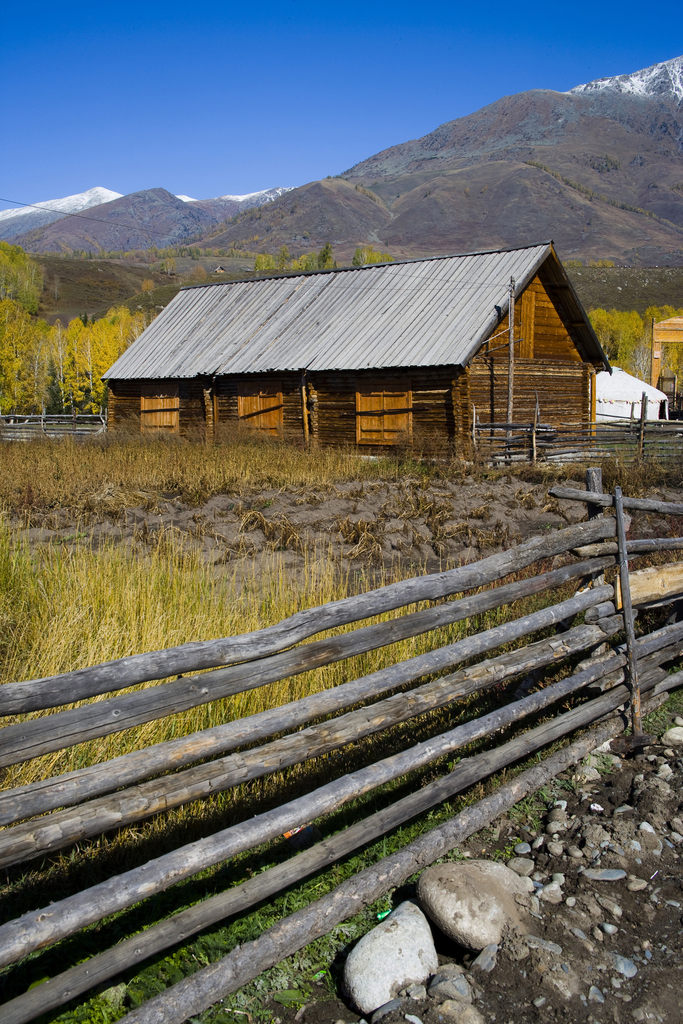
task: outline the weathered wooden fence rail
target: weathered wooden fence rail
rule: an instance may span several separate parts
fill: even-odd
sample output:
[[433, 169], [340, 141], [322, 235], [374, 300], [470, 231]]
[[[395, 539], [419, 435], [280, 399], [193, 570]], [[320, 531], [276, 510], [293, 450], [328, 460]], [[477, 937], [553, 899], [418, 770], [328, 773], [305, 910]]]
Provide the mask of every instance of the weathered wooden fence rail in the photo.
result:
[[[620, 525], [621, 506], [680, 516], [683, 506], [624, 498], [616, 507], [616, 517], [596, 514], [613, 500], [598, 490], [567, 492], [556, 495], [587, 502], [592, 519], [460, 568], [407, 581], [298, 613], [282, 623], [251, 633], [131, 657], [45, 679], [0, 686], [0, 715], [20, 717], [0, 730], [0, 766], [7, 766], [91, 740], [457, 623], [514, 602], [573, 584], [579, 589], [541, 609], [451, 642], [436, 635], [432, 650], [290, 703], [74, 771], [0, 793], [0, 866], [11, 867], [141, 820], [357, 743], [362, 739], [457, 704], [498, 684], [562, 663], [582, 651], [588, 659], [560, 680], [482, 714], [476, 714], [443, 732], [325, 784], [301, 796], [0, 926], [0, 966], [9, 965], [232, 857], [256, 847], [480, 740], [492, 747], [464, 760], [452, 771], [280, 866], [169, 918], [14, 999], [0, 1009], [2, 1022], [23, 1024], [145, 958], [295, 882], [499, 770], [645, 697], [645, 710], [668, 689], [683, 684], [683, 673], [667, 673], [683, 654], [683, 623], [675, 622], [638, 639], [627, 627], [626, 640], [598, 659], [590, 654], [632, 623], [628, 599], [620, 613], [613, 583], [605, 581], [605, 572], [622, 565], [621, 594], [631, 594], [625, 558], [683, 547], [682, 537], [626, 542]], [[204, 981], [183, 984], [184, 997], [175, 1003], [174, 991], [129, 1016], [132, 1021], [185, 1020], [186, 1007], [215, 1002], [220, 970], [213, 965]], [[584, 752], [624, 729], [625, 717], [619, 714], [567, 749]], [[422, 602], [440, 603], [329, 637], [310, 640], [323, 632]], [[577, 560], [526, 579], [503, 582], [512, 574], [557, 554]], [[570, 698], [575, 706], [536, 725], [532, 720]], [[498, 746], [492, 741], [501, 729], [518, 733]], [[126, 694], [118, 690], [155, 679], [160, 682]], [[268, 947], [280, 960], [290, 947], [272, 942]], [[549, 759], [547, 770], [562, 763], [578, 753]], [[439, 850], [436, 833], [423, 850]], [[91, 702], [64, 709], [65, 700]], [[202, 673], [167, 681], [178, 672]], [[522, 790], [510, 783], [508, 799]], [[410, 858], [396, 855], [403, 869]], [[377, 890], [377, 876], [365, 893]], [[242, 967], [232, 979], [246, 978]]]
[[40, 437], [60, 438], [65, 436], [88, 437], [104, 433], [107, 429], [107, 415], [105, 411], [99, 414], [38, 414], [32, 415], [10, 414], [0, 415], [0, 440], [30, 440]]
[[570, 462], [617, 458], [626, 463], [643, 458], [666, 462], [683, 459], [683, 422], [659, 420], [631, 421], [625, 420], [609, 423], [554, 425], [514, 423], [475, 423], [472, 429], [472, 440], [480, 458], [493, 462]]

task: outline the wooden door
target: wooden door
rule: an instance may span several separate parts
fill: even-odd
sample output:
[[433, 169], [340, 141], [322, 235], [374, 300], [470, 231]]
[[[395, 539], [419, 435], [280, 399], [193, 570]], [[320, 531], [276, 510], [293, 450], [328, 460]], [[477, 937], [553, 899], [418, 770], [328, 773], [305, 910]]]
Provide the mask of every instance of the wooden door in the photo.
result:
[[281, 433], [283, 426], [283, 395], [281, 382], [276, 381], [266, 385], [256, 384], [240, 384], [238, 391], [238, 414], [239, 422], [246, 427], [260, 430], [275, 436]]
[[161, 382], [141, 385], [141, 431], [166, 431], [178, 433], [179, 429], [179, 387], [177, 382]]
[[405, 380], [394, 382], [369, 382], [358, 385], [356, 395], [356, 436], [358, 444], [394, 445], [411, 433], [411, 416], [412, 394]]

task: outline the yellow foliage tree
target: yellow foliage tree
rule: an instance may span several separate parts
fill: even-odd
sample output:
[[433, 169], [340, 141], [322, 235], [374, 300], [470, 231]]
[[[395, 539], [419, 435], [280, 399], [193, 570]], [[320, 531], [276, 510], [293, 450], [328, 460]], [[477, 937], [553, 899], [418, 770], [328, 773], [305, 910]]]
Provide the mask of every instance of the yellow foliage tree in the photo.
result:
[[50, 332], [51, 359], [56, 388], [60, 398], [62, 409], [77, 410], [81, 412], [97, 413], [105, 403], [106, 385], [101, 376], [147, 326], [147, 319], [143, 311], [133, 313], [123, 305], [109, 310], [106, 316], [96, 321], [85, 324], [80, 318], [73, 319], [65, 329], [58, 321]]
[[41, 270], [20, 247], [0, 241], [0, 299], [10, 298], [17, 302], [31, 313], [36, 313], [43, 286], [43, 280]]
[[42, 411], [48, 379], [48, 362], [47, 325], [42, 321], [34, 321], [20, 303], [8, 298], [0, 300], [0, 413], [38, 413]]
[[381, 253], [373, 248], [375, 247], [371, 245], [356, 249], [352, 262], [353, 266], [361, 266], [371, 264], [385, 263], [394, 261], [393, 257], [388, 253]]

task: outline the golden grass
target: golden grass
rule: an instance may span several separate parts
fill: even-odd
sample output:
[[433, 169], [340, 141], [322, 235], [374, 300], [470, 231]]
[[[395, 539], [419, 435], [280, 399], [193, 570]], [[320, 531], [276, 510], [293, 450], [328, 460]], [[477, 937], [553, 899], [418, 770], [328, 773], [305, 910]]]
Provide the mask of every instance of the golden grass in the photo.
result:
[[176, 495], [197, 504], [216, 493], [239, 493], [257, 488], [320, 488], [337, 481], [360, 479], [397, 479], [402, 462], [398, 458], [366, 459], [351, 450], [326, 448], [307, 451], [299, 447], [275, 441], [241, 439], [211, 446], [202, 442], [156, 438], [109, 438], [79, 442], [72, 439], [32, 441], [28, 443], [0, 442], [3, 471], [0, 480], [0, 510], [93, 508], [93, 496], [100, 498], [105, 510], [140, 504], [140, 498], [158, 493]]
[[[245, 576], [219, 574], [196, 554], [170, 544], [159, 545], [143, 558], [123, 547], [111, 545], [95, 550], [86, 545], [67, 549], [50, 545], [31, 553], [23, 542], [13, 544], [7, 527], [0, 523], [0, 631], [6, 640], [0, 650], [0, 683], [48, 676], [127, 655], [177, 645], [189, 641], [243, 633], [278, 622], [302, 608], [318, 605], [349, 594], [348, 582], [325, 552], [308, 553], [296, 587], [277, 553]], [[7, 788], [109, 759], [125, 752], [242, 717], [323, 690], [450, 642], [477, 628], [486, 628], [521, 612], [519, 608], [495, 610], [473, 624], [467, 621], [329, 666], [64, 750], [6, 769], [1, 785]], [[354, 590], [377, 585], [375, 576], [371, 583], [354, 578]], [[381, 617], [404, 614], [405, 608]], [[19, 719], [5, 719], [7, 725]]]

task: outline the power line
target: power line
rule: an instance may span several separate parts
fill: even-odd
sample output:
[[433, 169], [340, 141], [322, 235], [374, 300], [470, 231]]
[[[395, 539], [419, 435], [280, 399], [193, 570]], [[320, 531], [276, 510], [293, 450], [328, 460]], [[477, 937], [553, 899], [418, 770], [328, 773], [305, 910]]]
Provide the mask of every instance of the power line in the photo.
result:
[[12, 203], [16, 206], [24, 208], [28, 207], [42, 211], [58, 213], [61, 218], [76, 217], [113, 226], [126, 228], [130, 230], [139, 230], [149, 234], [155, 234], [161, 237], [167, 237], [166, 233], [158, 231], [138, 225], [132, 225], [117, 223], [112, 225], [112, 222], [99, 218], [95, 218], [76, 212], [67, 213], [42, 205], [24, 203], [17, 201], [0, 198], [0, 202]]

